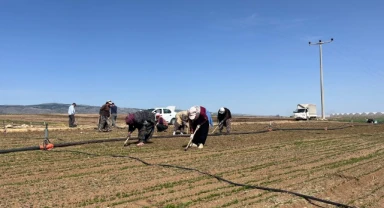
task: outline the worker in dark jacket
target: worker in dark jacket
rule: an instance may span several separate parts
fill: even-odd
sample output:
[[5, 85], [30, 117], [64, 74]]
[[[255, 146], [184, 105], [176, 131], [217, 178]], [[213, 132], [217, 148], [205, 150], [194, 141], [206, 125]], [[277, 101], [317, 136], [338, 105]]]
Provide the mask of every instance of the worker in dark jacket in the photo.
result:
[[101, 107], [99, 112], [100, 116], [99, 123], [98, 131], [100, 132], [102, 131], [106, 132], [111, 131], [110, 126], [108, 120], [110, 116], [110, 105], [113, 103], [109, 100]]
[[137, 129], [139, 130], [138, 134], [139, 142], [136, 146], [143, 146], [152, 136], [156, 123], [155, 116], [152, 112], [148, 111], [136, 111], [138, 112], [128, 114], [126, 118], [125, 119], [127, 125], [129, 125], [128, 130], [128, 134], [127, 139], [123, 145], [127, 145], [133, 131]]
[[223, 128], [225, 125], [227, 133], [228, 134], [230, 134], [231, 130], [231, 117], [232, 119], [231, 113], [229, 109], [225, 107], [221, 107], [218, 112], [217, 120], [218, 119], [220, 133], [222, 133]]
[[112, 127], [116, 127], [117, 113], [117, 107], [112, 101], [111, 107], [110, 105], [111, 120], [112, 124], [111, 125]]
[[191, 145], [193, 147], [197, 147], [201, 150], [204, 146], [208, 135], [209, 129], [209, 125], [208, 118], [207, 116], [205, 107], [201, 106], [194, 106], [189, 109], [188, 114], [189, 122], [189, 126], [191, 134], [191, 138], [193, 138]]

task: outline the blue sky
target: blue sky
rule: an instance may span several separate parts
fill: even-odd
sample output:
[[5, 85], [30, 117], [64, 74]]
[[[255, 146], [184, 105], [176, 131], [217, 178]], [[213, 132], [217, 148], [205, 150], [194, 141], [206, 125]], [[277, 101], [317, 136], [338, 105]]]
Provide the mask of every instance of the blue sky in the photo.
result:
[[320, 3], [301, 0], [250, 1], [204, 0], [121, 1], [75, 0], [57, 1], [1, 0], [0, 5], [0, 68], [1, 72], [0, 93], [0, 104], [73, 103], [92, 105], [101, 105], [111, 98], [119, 107], [149, 108], [157, 106], [175, 105], [180, 109], [186, 109], [194, 105], [202, 105], [212, 112], [224, 105], [233, 112], [261, 115], [290, 115], [298, 103], [317, 103], [319, 116], [321, 112], [319, 62], [319, 50], [317, 46], [309, 46], [308, 41], [328, 40], [334, 37], [334, 42], [323, 46], [325, 114], [376, 111], [384, 111], [383, 85], [384, 75], [383, 63], [384, 27], [384, 2], [379, 0], [365, 1], [351, 0], [347, 2], [325, 0]]

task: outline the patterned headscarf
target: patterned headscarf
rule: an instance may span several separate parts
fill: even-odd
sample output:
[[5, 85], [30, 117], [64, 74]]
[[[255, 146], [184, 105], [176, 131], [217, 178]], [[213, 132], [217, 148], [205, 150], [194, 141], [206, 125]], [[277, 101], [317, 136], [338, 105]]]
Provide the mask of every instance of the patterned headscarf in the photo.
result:
[[135, 116], [134, 115], [133, 113], [129, 114], [128, 114], [125, 119], [127, 125], [132, 125], [134, 121]]

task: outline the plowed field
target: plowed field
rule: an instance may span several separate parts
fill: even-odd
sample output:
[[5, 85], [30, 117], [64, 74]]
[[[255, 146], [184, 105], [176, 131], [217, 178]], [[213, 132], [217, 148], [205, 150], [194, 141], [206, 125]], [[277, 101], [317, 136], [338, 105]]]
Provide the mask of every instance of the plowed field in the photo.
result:
[[[335, 127], [346, 127], [350, 124], [334, 122], [286, 122], [278, 121], [269, 123], [243, 120], [233, 127], [233, 134], [209, 136], [203, 149], [191, 148], [185, 152], [183, 147], [188, 143], [189, 137], [172, 137], [172, 130], [154, 134], [161, 136], [169, 135], [169, 138], [153, 138], [151, 142], [139, 148], [135, 144], [136, 140], [131, 141], [131, 145], [124, 147], [123, 141], [81, 145], [57, 148], [47, 151], [39, 150], [0, 154], [0, 207], [185, 207], [282, 207], [287, 208], [336, 207], [329, 204], [304, 198], [290, 194], [256, 189], [253, 186], [290, 191], [329, 201], [356, 207], [384, 207], [384, 125], [359, 125], [342, 129], [330, 130]], [[115, 129], [111, 132], [101, 134], [92, 128], [74, 128], [63, 130], [49, 130], [49, 140], [55, 144], [109, 138], [125, 138], [127, 129]], [[1, 149], [8, 149], [35, 146], [43, 143], [44, 131], [10, 132], [0, 135]], [[256, 132], [267, 129], [270, 123], [274, 131], [262, 133], [238, 134], [244, 132]], [[231, 182], [247, 186], [238, 186], [227, 182]]]

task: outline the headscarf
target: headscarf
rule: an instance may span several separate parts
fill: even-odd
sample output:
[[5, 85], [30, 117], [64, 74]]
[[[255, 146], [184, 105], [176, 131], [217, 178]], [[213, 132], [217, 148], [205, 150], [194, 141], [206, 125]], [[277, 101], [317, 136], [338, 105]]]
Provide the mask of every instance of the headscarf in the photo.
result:
[[134, 115], [133, 113], [129, 114], [128, 114], [125, 119], [127, 125], [132, 125], [134, 121], [135, 116]]
[[198, 106], [192, 106], [188, 111], [188, 116], [190, 120], [195, 120], [199, 118], [200, 114], [200, 107]]

